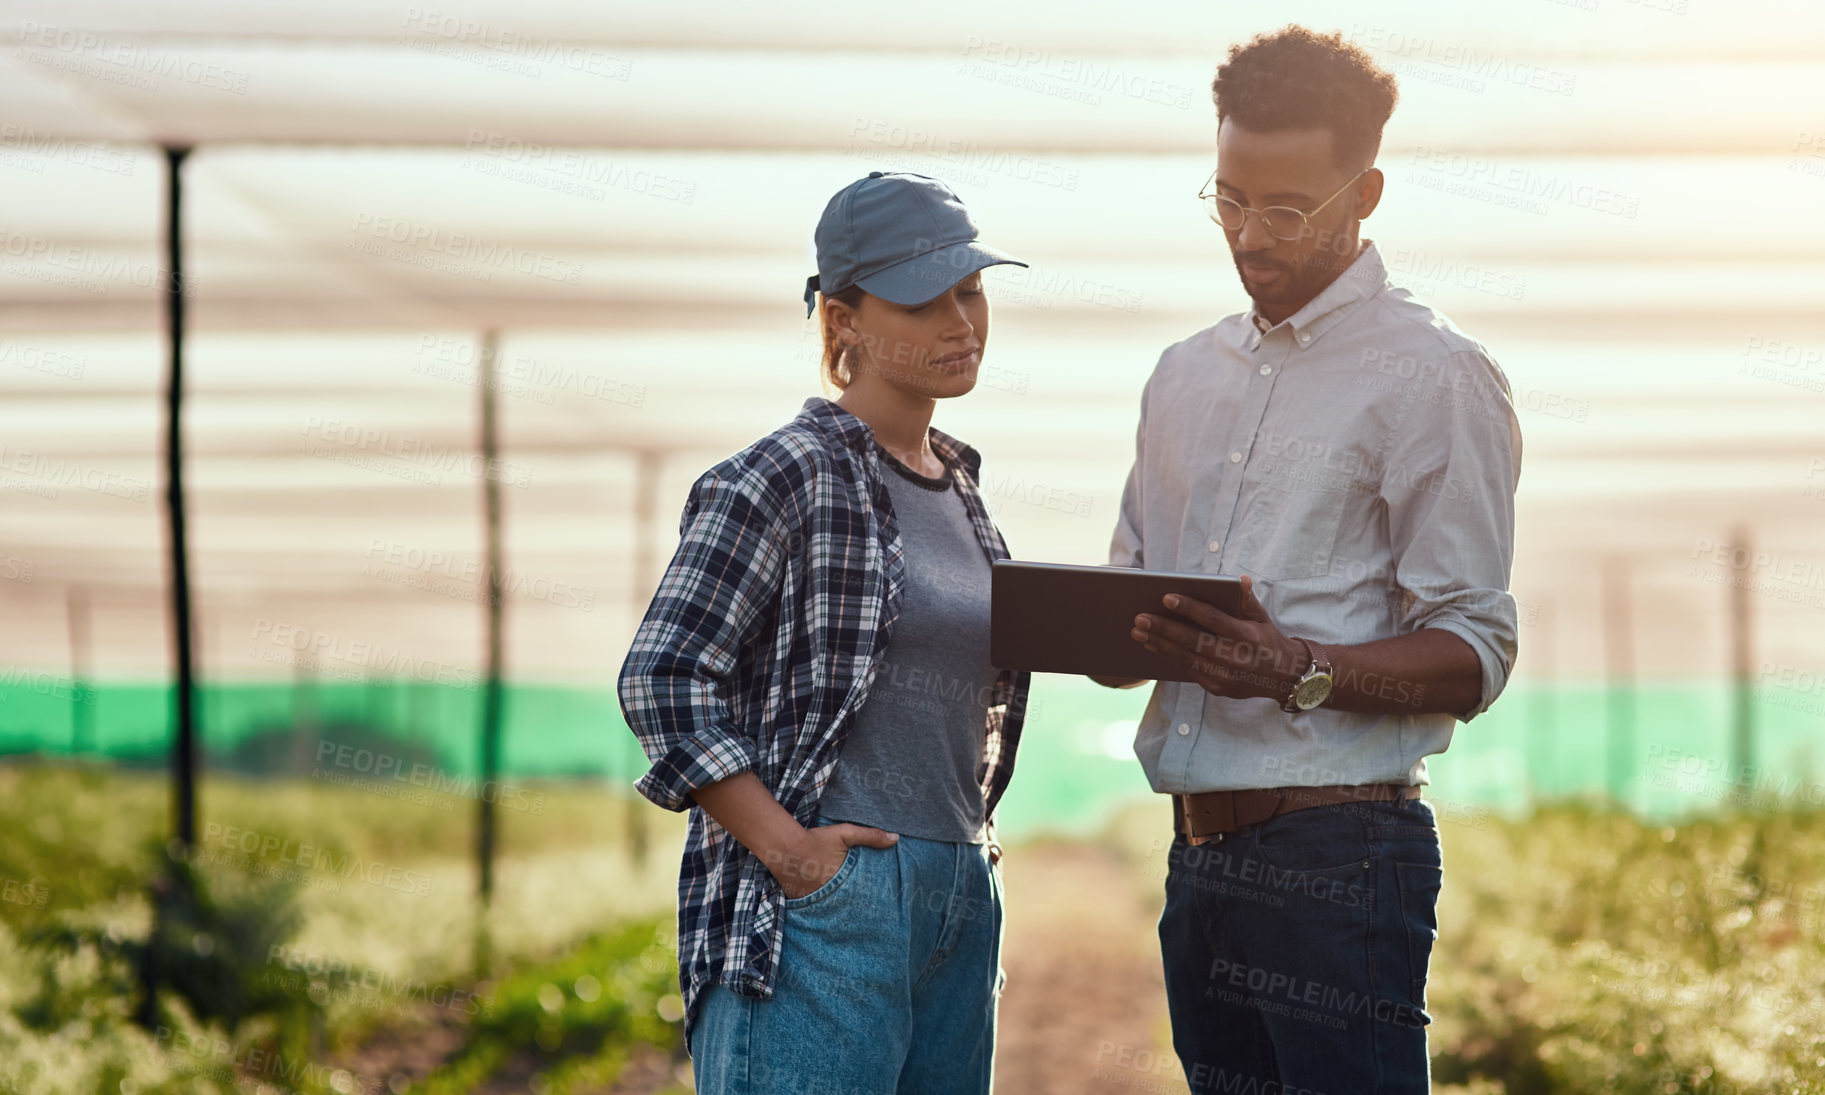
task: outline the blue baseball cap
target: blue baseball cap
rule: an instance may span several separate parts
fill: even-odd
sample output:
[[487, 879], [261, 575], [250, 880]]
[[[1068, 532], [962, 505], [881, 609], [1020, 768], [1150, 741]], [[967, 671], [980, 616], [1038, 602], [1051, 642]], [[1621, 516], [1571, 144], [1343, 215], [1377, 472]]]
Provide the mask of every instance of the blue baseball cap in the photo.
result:
[[840, 190], [828, 203], [815, 232], [818, 273], [808, 278], [804, 295], [808, 317], [813, 313], [816, 293], [833, 294], [854, 286], [897, 305], [917, 305], [933, 300], [976, 271], [997, 264], [1029, 265], [978, 242], [978, 229], [957, 195], [941, 180], [913, 173], [875, 171]]

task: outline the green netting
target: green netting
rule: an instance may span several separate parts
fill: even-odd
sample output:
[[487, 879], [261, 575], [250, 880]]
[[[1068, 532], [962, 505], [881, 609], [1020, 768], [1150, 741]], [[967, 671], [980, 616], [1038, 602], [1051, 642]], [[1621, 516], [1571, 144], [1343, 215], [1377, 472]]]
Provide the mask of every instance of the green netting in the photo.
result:
[[[1517, 810], [1542, 797], [1610, 793], [1652, 817], [1739, 804], [1746, 792], [1762, 792], [1825, 806], [1817, 771], [1824, 718], [1800, 697], [1763, 691], [1753, 697], [1754, 753], [1750, 770], [1732, 770], [1730, 685], [1686, 680], [1645, 685], [1619, 697], [1601, 685], [1540, 686], [1517, 681], [1490, 711], [1457, 730], [1451, 750], [1431, 760], [1432, 798], [1443, 814]], [[418, 780], [432, 786], [477, 776], [481, 690], [414, 681], [212, 684], [201, 689], [200, 726], [207, 767], [276, 777]], [[1073, 677], [1037, 677], [1033, 709], [1001, 817], [1004, 833], [1095, 831], [1117, 805], [1151, 793], [1130, 749], [1133, 727], [1146, 701], [1146, 690], [1110, 691]], [[125, 765], [163, 767], [170, 740], [171, 687], [160, 682], [114, 682], [84, 686], [20, 678], [0, 685], [0, 754], [88, 755]], [[510, 683], [506, 688], [501, 778], [588, 778], [622, 794], [646, 763], [621, 717], [612, 689]], [[1618, 699], [1634, 708], [1634, 740], [1615, 740], [1610, 731], [1611, 712]]]

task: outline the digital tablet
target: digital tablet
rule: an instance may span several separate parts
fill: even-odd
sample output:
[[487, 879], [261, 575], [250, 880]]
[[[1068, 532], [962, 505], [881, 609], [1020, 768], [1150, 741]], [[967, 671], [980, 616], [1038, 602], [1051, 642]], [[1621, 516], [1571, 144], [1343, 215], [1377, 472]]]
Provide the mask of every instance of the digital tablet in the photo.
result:
[[1076, 565], [1003, 559], [992, 564], [990, 660], [996, 668], [1155, 680], [1192, 681], [1190, 672], [1149, 651], [1130, 636], [1135, 616], [1145, 612], [1171, 616], [1160, 600], [1166, 593], [1182, 593], [1230, 613], [1238, 612], [1242, 597], [1239, 578], [1210, 575], [1153, 571], [1121, 567]]

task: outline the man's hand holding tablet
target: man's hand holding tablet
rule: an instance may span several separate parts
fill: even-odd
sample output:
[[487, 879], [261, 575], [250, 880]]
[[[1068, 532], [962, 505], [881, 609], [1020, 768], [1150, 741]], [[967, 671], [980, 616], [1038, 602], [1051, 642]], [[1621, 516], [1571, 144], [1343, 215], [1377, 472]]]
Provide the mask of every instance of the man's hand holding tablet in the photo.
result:
[[[1212, 695], [1234, 698], [1265, 697], [1280, 700], [1287, 696], [1311, 661], [1304, 645], [1280, 632], [1254, 594], [1252, 575], [1240, 577], [1240, 602], [1231, 613], [1186, 594], [1166, 593], [1160, 599], [1164, 612], [1136, 614], [1130, 638], [1190, 673], [1192, 679]], [[1119, 680], [1110, 687], [1132, 687]]]
[[1250, 591], [1251, 578], [1005, 560], [994, 563], [991, 623], [991, 660], [998, 667], [1085, 675], [1109, 687], [1132, 687], [1155, 679], [1194, 682], [1221, 696], [1268, 695], [1264, 682], [1279, 677], [1282, 693], [1305, 667], [1298, 644], [1279, 633]]

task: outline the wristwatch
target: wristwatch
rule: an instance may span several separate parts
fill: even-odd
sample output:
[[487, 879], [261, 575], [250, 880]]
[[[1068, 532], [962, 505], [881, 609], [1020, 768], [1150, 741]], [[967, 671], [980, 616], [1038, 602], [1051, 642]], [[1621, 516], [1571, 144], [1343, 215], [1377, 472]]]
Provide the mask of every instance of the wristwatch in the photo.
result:
[[1318, 707], [1328, 699], [1333, 686], [1332, 667], [1328, 657], [1319, 645], [1307, 639], [1298, 638], [1306, 648], [1310, 659], [1310, 665], [1302, 677], [1296, 681], [1281, 706], [1284, 711], [1295, 714]]

